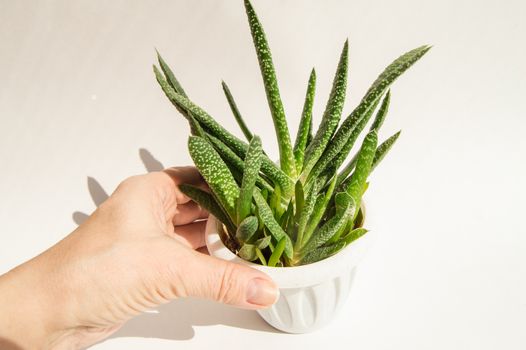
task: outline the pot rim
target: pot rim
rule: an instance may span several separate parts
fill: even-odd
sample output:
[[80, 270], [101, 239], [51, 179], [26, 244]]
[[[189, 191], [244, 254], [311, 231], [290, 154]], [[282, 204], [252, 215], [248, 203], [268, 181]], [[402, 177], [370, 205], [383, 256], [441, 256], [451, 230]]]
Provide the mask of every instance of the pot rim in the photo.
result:
[[288, 267], [271, 267], [258, 264], [240, 258], [224, 245], [218, 232], [217, 226], [219, 222], [214, 216], [210, 215], [206, 226], [205, 241], [210, 255], [221, 259], [251, 267], [263, 272], [270, 276], [280, 288], [300, 288], [315, 285], [339, 276], [345, 273], [349, 270], [357, 266], [370, 246], [374, 242], [375, 235], [370, 231], [344, 248], [334, 255], [314, 263], [304, 265]]

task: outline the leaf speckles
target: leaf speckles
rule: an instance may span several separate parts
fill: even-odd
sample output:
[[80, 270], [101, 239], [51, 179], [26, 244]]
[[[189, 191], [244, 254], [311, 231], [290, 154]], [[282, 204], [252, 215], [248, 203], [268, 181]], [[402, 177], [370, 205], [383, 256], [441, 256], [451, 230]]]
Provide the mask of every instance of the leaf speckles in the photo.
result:
[[[421, 46], [404, 54], [393, 61], [377, 78], [366, 92], [356, 108], [340, 123], [346, 95], [349, 64], [349, 45], [346, 41], [341, 52], [330, 93], [318, 129], [313, 133], [313, 108], [316, 85], [316, 72], [312, 69], [308, 82], [300, 123], [293, 148], [281, 98], [271, 53], [263, 28], [249, 0], [244, 0], [247, 17], [279, 146], [279, 165], [275, 164], [262, 149], [261, 140], [249, 130], [226, 83], [222, 83], [223, 90], [233, 114], [249, 144], [228, 131], [209, 114], [190, 99], [170, 68], [158, 53], [158, 60], [161, 70], [154, 66], [155, 76], [164, 93], [181, 114], [188, 120], [193, 136], [189, 137], [188, 146], [193, 161], [210, 188], [208, 192], [187, 184], [180, 185], [180, 190], [220, 220], [224, 229], [219, 232], [225, 246], [242, 258], [270, 266], [294, 266], [313, 263], [333, 255], [365, 234], [362, 199], [369, 186], [369, 176], [390, 150], [401, 133], [395, 133], [378, 146], [378, 134], [386, 117], [391, 99], [390, 85], [429, 50], [430, 46]], [[373, 122], [359, 149], [342, 170], [338, 171], [374, 114]]]

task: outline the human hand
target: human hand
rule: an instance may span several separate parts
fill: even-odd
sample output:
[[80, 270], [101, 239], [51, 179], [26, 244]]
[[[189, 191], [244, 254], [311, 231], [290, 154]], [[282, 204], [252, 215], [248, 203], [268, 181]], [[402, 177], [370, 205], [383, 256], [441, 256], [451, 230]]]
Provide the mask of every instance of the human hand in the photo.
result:
[[9, 345], [15, 349], [74, 349], [86, 347], [108, 336], [133, 316], [176, 298], [190, 296], [201, 297], [244, 308], [255, 309], [270, 306], [278, 297], [277, 287], [268, 276], [258, 270], [213, 258], [195, 250], [204, 246], [204, 230], [206, 221], [207, 213], [179, 191], [177, 185], [183, 183], [206, 186], [194, 167], [180, 167], [130, 178], [122, 182], [111, 196], [76, 230], [47, 251], [0, 277], [0, 347]]

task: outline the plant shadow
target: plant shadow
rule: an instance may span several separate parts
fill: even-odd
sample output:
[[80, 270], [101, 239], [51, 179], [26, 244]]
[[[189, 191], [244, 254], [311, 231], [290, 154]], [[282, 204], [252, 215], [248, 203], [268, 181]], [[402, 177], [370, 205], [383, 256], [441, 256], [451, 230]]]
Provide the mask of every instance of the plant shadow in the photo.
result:
[[[203, 299], [185, 298], [175, 300], [154, 310], [140, 315], [132, 319], [122, 326], [118, 331], [111, 335], [109, 339], [125, 337], [157, 338], [171, 340], [188, 340], [195, 336], [194, 326], [226, 325], [226, 326], [265, 332], [278, 333], [280, 332], [270, 326], [253, 311], [239, 309]], [[94, 204], [98, 206], [110, 196], [95, 178], [87, 176], [87, 185], [90, 196]], [[153, 156], [147, 149], [141, 148], [139, 152], [139, 156], [147, 172], [160, 171], [165, 168], [162, 163]], [[72, 215], [72, 219], [77, 225], [81, 225], [90, 215], [79, 211], [75, 211]]]

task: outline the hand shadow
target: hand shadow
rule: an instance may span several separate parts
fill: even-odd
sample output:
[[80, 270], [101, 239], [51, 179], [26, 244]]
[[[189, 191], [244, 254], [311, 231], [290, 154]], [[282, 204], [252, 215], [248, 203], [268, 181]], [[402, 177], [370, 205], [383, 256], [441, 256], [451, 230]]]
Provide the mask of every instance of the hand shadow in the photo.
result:
[[[87, 184], [88, 190], [93, 201], [96, 207], [97, 207], [109, 197], [107, 193], [101, 185], [95, 178], [88, 176], [87, 180]], [[160, 171], [164, 169], [162, 163], [155, 158], [147, 149], [141, 148], [139, 151], [139, 156], [148, 173], [149, 172]], [[75, 211], [72, 215], [73, 220], [77, 225], [81, 225], [89, 216], [88, 214], [78, 211]]]
[[154, 311], [145, 313], [138, 316], [129, 321], [120, 329], [109, 338], [129, 337], [154, 338], [173, 340], [188, 340], [194, 337], [195, 333], [194, 326], [201, 326], [222, 325], [250, 330], [272, 332], [276, 333], [279, 332], [270, 326], [253, 311], [239, 309], [203, 299], [189, 298], [178, 299], [159, 307]]
[[[159, 307], [153, 311], [142, 314], [130, 320], [109, 338], [132, 337], [155, 338], [174, 340], [187, 340], [193, 338], [195, 334], [193, 326], [224, 325], [232, 327], [276, 333], [280, 333], [264, 321], [253, 311], [239, 309], [203, 299], [185, 298], [175, 300]], [[87, 177], [87, 188], [94, 203], [97, 207], [108, 198], [108, 194], [97, 180], [92, 177]], [[140, 159], [148, 172], [164, 170], [164, 166], [147, 150], [142, 148], [138, 151]], [[90, 215], [76, 211], [72, 215], [73, 221], [80, 226]]]

